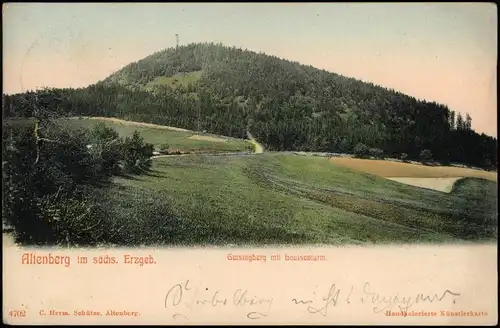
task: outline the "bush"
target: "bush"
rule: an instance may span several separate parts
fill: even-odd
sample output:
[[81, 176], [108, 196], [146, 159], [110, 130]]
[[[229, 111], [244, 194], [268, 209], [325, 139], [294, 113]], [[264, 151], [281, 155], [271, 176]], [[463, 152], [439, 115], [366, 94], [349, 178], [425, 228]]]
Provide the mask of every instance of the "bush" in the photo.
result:
[[90, 136], [89, 152], [95, 161], [99, 163], [104, 174], [107, 175], [117, 175], [122, 173], [119, 165], [122, 155], [121, 156], [122, 146], [122, 140], [114, 129], [109, 127], [104, 122], [100, 122], [91, 130]]
[[134, 173], [150, 168], [153, 145], [145, 143], [137, 131], [131, 138], [122, 140], [114, 130], [99, 123], [94, 129], [66, 130], [47, 120], [39, 134], [38, 144], [34, 126], [30, 124], [3, 124], [2, 152], [3, 196], [2, 216], [6, 223], [14, 228], [16, 242], [23, 244], [38, 245], [53, 245], [57, 244], [78, 245], [91, 245], [112, 240], [116, 229], [107, 218], [111, 215], [102, 203], [107, 194], [112, 175], [117, 173], [117, 169], [122, 165]]
[[112, 128], [107, 126], [104, 122], [98, 122], [92, 130], [90, 136], [91, 136], [91, 140], [95, 142], [100, 142], [105, 141], [109, 142], [113, 140], [118, 139], [120, 138], [118, 132]]
[[111, 238], [112, 225], [111, 214], [102, 202], [108, 195], [103, 189], [95, 188], [91, 188], [81, 192], [84, 196], [79, 199], [65, 199], [59, 206], [58, 216], [53, 221], [53, 229], [55, 237], [55, 243], [59, 245], [74, 246], [95, 246], [101, 243], [109, 242]]
[[91, 206], [85, 200], [88, 195], [83, 186], [98, 183], [102, 184], [110, 181], [104, 178], [101, 162], [89, 153], [87, 146], [89, 131], [70, 131], [58, 130], [57, 127], [45, 128], [42, 137], [46, 139], [37, 144], [32, 125], [9, 126], [4, 124], [3, 129], [3, 207], [2, 211], [3, 219], [14, 228], [17, 242], [41, 245], [59, 243], [63, 240], [68, 242], [68, 232], [62, 235], [60, 231], [76, 231], [69, 229], [63, 229], [64, 222], [68, 223], [75, 222], [85, 214]]
[[369, 147], [362, 143], [358, 143], [354, 148], [354, 153], [355, 157], [360, 158], [365, 158], [369, 156], [370, 155], [370, 151]]
[[371, 156], [372, 156], [377, 159], [383, 159], [384, 157], [384, 153], [382, 149], [376, 148], [371, 148], [370, 151]]
[[433, 155], [431, 151], [428, 149], [423, 149], [420, 154], [420, 158], [422, 162], [427, 162], [431, 160]]
[[136, 130], [131, 138], [127, 137], [125, 139], [122, 146], [123, 158], [124, 167], [127, 173], [140, 173], [141, 171], [149, 169], [151, 166], [151, 161], [150, 159], [153, 155], [154, 148], [152, 144], [146, 143]]

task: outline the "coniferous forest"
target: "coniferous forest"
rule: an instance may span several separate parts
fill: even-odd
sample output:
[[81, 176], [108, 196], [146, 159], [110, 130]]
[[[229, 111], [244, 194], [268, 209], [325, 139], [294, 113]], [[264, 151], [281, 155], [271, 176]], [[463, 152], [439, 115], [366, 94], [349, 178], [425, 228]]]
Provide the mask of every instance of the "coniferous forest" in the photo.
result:
[[471, 116], [455, 112], [444, 105], [425, 101], [379, 86], [264, 54], [211, 43], [203, 43], [166, 49], [126, 66], [105, 79], [85, 88], [75, 89], [49, 89], [12, 95], [3, 95], [4, 117], [32, 117], [34, 107], [63, 115], [94, 116], [107, 116], [130, 120], [173, 126], [245, 139], [247, 130], [269, 150], [284, 150], [352, 153], [361, 145], [369, 149], [375, 149], [387, 157], [420, 159], [422, 154], [442, 163], [456, 162], [489, 169], [497, 169], [497, 139], [483, 134], [479, 134], [471, 129]]

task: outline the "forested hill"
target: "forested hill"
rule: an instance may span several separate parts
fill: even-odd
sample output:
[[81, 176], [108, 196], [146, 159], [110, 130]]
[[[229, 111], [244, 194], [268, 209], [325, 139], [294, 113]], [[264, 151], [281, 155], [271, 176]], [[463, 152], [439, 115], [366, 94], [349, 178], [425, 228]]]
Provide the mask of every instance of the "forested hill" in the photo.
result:
[[437, 103], [421, 101], [399, 92], [272, 56], [207, 42], [167, 49], [130, 64], [102, 81], [83, 89], [50, 90], [33, 94], [4, 96], [4, 113], [11, 115], [30, 115], [31, 108], [19, 101], [20, 97], [31, 97], [44, 106], [57, 107], [63, 112], [82, 115], [109, 116], [181, 127], [244, 138], [247, 129], [270, 150], [284, 150], [352, 152], [361, 144], [383, 150], [386, 156], [396, 157], [406, 153], [409, 158], [418, 158], [423, 150], [428, 149], [435, 160], [460, 162], [486, 167], [497, 166], [497, 140], [484, 134], [480, 135], [471, 130], [471, 118], [462, 116]]

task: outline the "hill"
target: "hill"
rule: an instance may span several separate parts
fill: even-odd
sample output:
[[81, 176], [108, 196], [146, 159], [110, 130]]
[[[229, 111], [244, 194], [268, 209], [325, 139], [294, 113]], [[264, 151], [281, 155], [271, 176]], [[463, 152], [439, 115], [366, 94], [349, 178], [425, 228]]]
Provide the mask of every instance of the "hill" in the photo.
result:
[[[126, 66], [98, 83], [82, 89], [59, 89], [4, 97], [4, 114], [30, 116], [34, 103], [65, 114], [116, 117], [123, 119], [173, 126], [241, 138], [249, 131], [269, 150], [319, 151], [353, 153], [360, 144], [383, 150], [385, 156], [398, 157], [406, 153], [408, 159], [418, 159], [423, 150], [429, 149], [434, 159], [444, 162], [458, 162], [486, 168], [497, 168], [497, 139], [482, 134], [478, 134], [471, 129], [471, 117], [457, 114], [443, 105], [425, 101], [379, 86], [264, 54], [211, 43], [194, 44], [163, 50]], [[29, 99], [25, 105], [20, 100]]]

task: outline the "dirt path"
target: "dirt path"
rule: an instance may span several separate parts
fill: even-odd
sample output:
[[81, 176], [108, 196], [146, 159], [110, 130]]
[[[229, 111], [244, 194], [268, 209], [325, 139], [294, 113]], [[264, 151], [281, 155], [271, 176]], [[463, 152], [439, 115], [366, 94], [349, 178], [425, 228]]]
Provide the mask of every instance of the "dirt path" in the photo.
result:
[[201, 140], [215, 142], [223, 142], [223, 143], [227, 142], [227, 139], [212, 137], [213, 136], [199, 135], [194, 135], [190, 137], [187, 139]]
[[87, 116], [83, 117], [73, 117], [70, 119], [81, 119], [102, 120], [109, 121], [115, 123], [126, 125], [129, 125], [146, 127], [176, 131], [187, 132], [193, 132], [193, 131], [185, 129], [167, 126], [141, 122], [129, 121], [124, 120], [116, 118], [108, 117], [100, 117]]
[[255, 152], [256, 154], [260, 154], [264, 152], [264, 147], [256, 141], [253, 137], [250, 132], [247, 131], [247, 137], [248, 135], [249, 142], [253, 144], [255, 148]]

